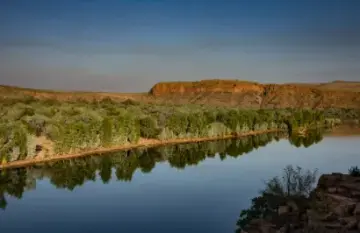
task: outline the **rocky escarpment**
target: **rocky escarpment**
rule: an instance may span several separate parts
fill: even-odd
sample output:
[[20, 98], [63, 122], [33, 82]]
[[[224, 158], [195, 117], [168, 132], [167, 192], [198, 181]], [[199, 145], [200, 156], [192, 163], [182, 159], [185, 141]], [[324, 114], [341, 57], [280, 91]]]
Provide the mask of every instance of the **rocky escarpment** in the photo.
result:
[[329, 83], [315, 84], [262, 84], [253, 82], [234, 80], [224, 80], [216, 79], [214, 80], [206, 80], [195, 82], [165, 82], [154, 85], [148, 93], [115, 93], [93, 92], [73, 92], [41, 90], [6, 86], [0, 86], [0, 99], [5, 98], [22, 98], [29, 96], [42, 99], [73, 100], [85, 100], [90, 101], [110, 98], [115, 101], [124, 101], [128, 99], [141, 102], [154, 103], [186, 104], [190, 103], [199, 104], [204, 104], [216, 106], [227, 106], [258, 109], [263, 108], [343, 108], [360, 109], [360, 82], [351, 82], [337, 81]]
[[352, 91], [342, 88], [336, 89], [336, 85], [332, 83], [331, 88], [323, 84], [261, 84], [253, 82], [240, 81], [236, 80], [205, 80], [196, 82], [178, 82], [158, 83], [150, 90], [150, 94], [155, 97], [164, 99], [178, 103], [193, 103], [219, 105], [236, 106], [256, 108], [285, 108], [289, 107], [298, 108], [327, 108], [331, 107], [342, 108], [360, 108], [360, 93], [357, 89]]
[[303, 200], [300, 202], [289, 201], [285, 204], [278, 207], [277, 215], [273, 216], [265, 216], [260, 219], [253, 219], [243, 232], [252, 233], [280, 233], [291, 232], [298, 233], [302, 232], [315, 233], [351, 233], [360, 232], [360, 177], [353, 177], [348, 175], [333, 173], [335, 174], [325, 175], [321, 176], [317, 186], [308, 199]]

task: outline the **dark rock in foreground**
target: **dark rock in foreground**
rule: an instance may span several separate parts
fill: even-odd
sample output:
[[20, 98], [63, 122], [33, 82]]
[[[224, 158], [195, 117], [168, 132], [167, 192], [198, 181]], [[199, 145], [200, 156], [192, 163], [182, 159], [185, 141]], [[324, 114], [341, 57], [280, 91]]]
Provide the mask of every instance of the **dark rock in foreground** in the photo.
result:
[[360, 233], [360, 177], [355, 177], [343, 174], [334, 173], [327, 175], [322, 175], [319, 180], [317, 187], [306, 200], [305, 202], [291, 201], [284, 205], [278, 207], [278, 211], [275, 215], [253, 220], [245, 228], [244, 233], [298, 233]]

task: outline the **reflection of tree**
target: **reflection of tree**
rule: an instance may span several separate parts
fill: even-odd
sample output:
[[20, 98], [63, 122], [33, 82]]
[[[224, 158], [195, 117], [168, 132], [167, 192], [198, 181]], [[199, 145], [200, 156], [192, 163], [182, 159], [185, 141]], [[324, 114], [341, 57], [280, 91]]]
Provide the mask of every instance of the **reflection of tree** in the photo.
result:
[[116, 167], [116, 176], [118, 180], [125, 181], [131, 181], [132, 179], [133, 172], [128, 172], [130, 171], [126, 170], [122, 167]]
[[221, 161], [225, 160], [226, 158], [226, 153], [224, 152], [220, 152], [219, 155]]
[[173, 167], [180, 169], [184, 169], [185, 168], [187, 164], [186, 159], [186, 152], [184, 151], [181, 152], [176, 154], [168, 158], [169, 164]]
[[234, 140], [227, 140], [213, 141], [198, 143], [197, 145], [189, 144], [192, 147], [180, 146], [176, 146], [176, 153], [172, 153], [174, 154], [168, 158], [170, 164], [174, 167], [182, 169], [190, 165], [195, 165], [208, 157], [214, 157], [217, 153], [222, 161], [228, 156], [237, 157], [242, 154], [247, 153], [253, 150], [254, 146], [258, 148], [259, 147], [264, 146], [268, 143], [273, 140], [273, 135], [260, 135], [258, 136], [245, 137], [240, 139]]
[[226, 154], [227, 154], [232, 157], [233, 157], [237, 158], [235, 157], [239, 156], [238, 149], [239, 145], [238, 147], [238, 141], [234, 140], [232, 140], [230, 144], [227, 148], [226, 150]]
[[146, 173], [150, 173], [155, 166], [156, 162], [155, 159], [156, 153], [151, 154], [146, 151], [140, 155], [139, 162], [139, 166], [142, 172]]
[[5, 197], [5, 193], [9, 194], [10, 195], [19, 199], [21, 199], [26, 187], [26, 170], [24, 169], [12, 169], [10, 170], [1, 170], [0, 173], [0, 207], [1, 209], [5, 209], [7, 205], [7, 202]]
[[323, 133], [322, 130], [316, 129], [315, 129], [307, 132], [306, 136], [303, 136], [295, 134], [290, 135], [289, 140], [290, 144], [295, 145], [293, 146], [299, 147], [303, 146], [307, 148], [308, 147], [321, 141], [324, 138], [322, 137]]
[[2, 209], [6, 209], [7, 203], [6, 199], [5, 198], [4, 193], [6, 192], [7, 186], [9, 181], [6, 176], [7, 176], [7, 171], [5, 170], [1, 170], [0, 173], [0, 208]]
[[108, 155], [92, 156], [70, 160], [59, 161], [46, 164], [41, 167], [36, 166], [30, 169], [14, 169], [3, 173], [1, 180], [3, 191], [20, 199], [26, 185], [26, 176], [28, 170], [32, 174], [40, 174], [49, 177], [51, 183], [57, 187], [72, 190], [90, 180], [95, 181], [97, 170], [104, 184], [110, 181], [113, 167], [116, 171], [116, 176], [118, 180], [127, 181], [131, 181], [133, 174], [138, 168], [145, 173], [150, 172], [155, 166], [156, 162], [168, 160], [171, 166], [182, 169], [191, 165], [195, 165], [209, 157], [215, 157], [217, 154], [222, 161], [228, 156], [236, 157], [252, 150], [255, 147], [265, 145], [272, 140], [273, 135], [267, 136], [257, 136], [245, 137], [238, 140], [224, 140], [174, 145], [148, 149], [144, 150], [134, 150], [110, 153]]
[[80, 186], [84, 183], [85, 179], [85, 177], [80, 173], [78, 171], [76, 167], [68, 167], [64, 166], [66, 167], [60, 168], [54, 169], [54, 170], [51, 175], [50, 182], [56, 186], [58, 188], [64, 188], [69, 190], [73, 190], [76, 186]]
[[5, 170], [0, 172], [2, 172], [1, 177], [1, 189], [0, 191], [5, 191], [10, 195], [20, 199], [22, 197], [26, 184], [26, 170], [24, 169], [14, 169], [10, 170]]
[[1, 209], [5, 210], [7, 205], [7, 202], [5, 198], [4, 193], [0, 192], [0, 209]]
[[204, 151], [203, 151], [199, 149], [203, 148], [200, 143], [196, 143], [192, 144], [184, 144], [178, 145], [174, 148], [176, 148], [176, 153], [169, 157], [168, 160], [171, 166], [174, 167], [181, 169], [185, 168], [186, 166], [197, 165], [198, 163], [206, 158], [206, 155]]
[[137, 157], [130, 151], [128, 151], [126, 155], [120, 162], [115, 164], [116, 172], [116, 176], [118, 180], [127, 181], [131, 181], [132, 179], [133, 174], [138, 167], [139, 162]]
[[111, 179], [112, 167], [113, 165], [110, 156], [104, 156], [101, 160], [99, 171], [100, 169], [99, 174], [103, 182], [104, 183], [108, 183], [110, 180]]
[[[207, 158], [217, 157], [223, 161], [228, 155], [235, 158], [250, 152], [254, 149], [265, 145], [272, 141], [274, 137], [282, 138], [282, 135], [274, 134], [266, 134], [262, 135], [244, 137], [234, 140], [230, 139], [226, 140], [212, 141], [164, 146], [155, 148], [113, 152], [106, 155], [97, 155], [74, 159], [54, 162], [28, 168], [6, 170], [1, 172], [0, 183], [1, 205], [6, 206], [5, 193], [20, 198], [28, 186], [34, 186], [34, 184], [26, 181], [38, 178], [48, 177], [51, 183], [58, 188], [72, 190], [77, 187], [81, 186], [87, 181], [95, 181], [97, 172], [104, 183], [108, 183], [112, 177], [112, 169], [115, 169], [116, 178], [121, 181], [131, 181], [134, 173], [138, 169], [144, 173], [151, 172], [157, 162], [168, 161], [171, 166], [179, 169], [183, 169], [188, 166], [196, 165]], [[311, 134], [311, 139], [302, 139], [301, 144], [306, 146], [313, 142], [321, 141], [321, 135], [317, 134]], [[293, 138], [289, 141], [293, 143], [300, 139]]]

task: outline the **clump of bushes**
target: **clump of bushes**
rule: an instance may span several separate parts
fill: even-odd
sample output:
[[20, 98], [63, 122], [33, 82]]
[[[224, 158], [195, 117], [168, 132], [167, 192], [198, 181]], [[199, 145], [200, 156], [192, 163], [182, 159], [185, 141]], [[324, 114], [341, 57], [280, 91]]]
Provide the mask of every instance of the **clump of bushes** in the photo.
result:
[[289, 164], [284, 170], [281, 178], [275, 177], [265, 183], [265, 189], [261, 191], [259, 196], [252, 199], [252, 203], [249, 209], [242, 210], [240, 217], [236, 224], [238, 228], [235, 232], [242, 232], [249, 223], [254, 219], [264, 218], [268, 216], [275, 215], [278, 210], [279, 206], [286, 204], [289, 201], [300, 202], [309, 196], [315, 185], [317, 176], [317, 168], [313, 171], [309, 170], [305, 171], [300, 167], [295, 168]]
[[53, 142], [53, 154], [71, 153], [101, 147], [107, 147], [132, 143], [137, 143], [140, 138], [167, 140], [181, 138], [213, 137], [246, 133], [252, 131], [264, 131], [276, 129], [292, 131], [299, 127], [316, 127], [330, 122], [324, 116], [323, 111], [313, 110], [273, 109], [250, 110], [234, 108], [202, 106], [198, 105], [184, 105], [180, 106], [153, 104], [152, 105], [129, 100], [122, 102], [117, 102], [108, 97], [98, 101], [94, 100], [89, 102], [83, 100], [62, 102], [55, 100], [43, 100], [23, 97], [25, 98], [13, 100], [9, 98], [3, 100], [0, 104], [0, 160], [12, 161], [34, 156], [33, 145], [28, 141], [38, 137], [44, 137]]
[[266, 188], [261, 193], [265, 193], [283, 197], [307, 197], [310, 193], [313, 188], [316, 181], [317, 174], [317, 170], [312, 171], [308, 170], [304, 173], [301, 167], [295, 167], [288, 165], [284, 170], [281, 178], [275, 177], [270, 180], [266, 183]]

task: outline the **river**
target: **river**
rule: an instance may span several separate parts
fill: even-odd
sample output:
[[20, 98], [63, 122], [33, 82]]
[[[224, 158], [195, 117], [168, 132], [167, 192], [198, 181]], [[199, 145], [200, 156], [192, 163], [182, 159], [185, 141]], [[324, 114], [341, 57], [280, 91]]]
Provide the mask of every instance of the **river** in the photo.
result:
[[318, 169], [319, 173], [346, 172], [351, 166], [360, 165], [360, 136], [345, 137], [341, 136], [326, 136], [316, 135], [306, 139], [282, 139], [282, 135], [270, 134], [239, 139], [166, 146], [144, 150], [136, 150], [62, 161], [22, 168], [1, 171], [0, 186], [0, 232], [9, 233], [31, 232], [42, 233], [116, 232], [133, 233], [153, 232], [157, 233], [164, 232], [168, 233], [187, 232], [227, 233], [234, 232], [236, 222], [242, 209], [249, 207], [251, 198], [257, 195], [266, 180], [282, 173], [282, 169], [289, 164], [307, 169]]

